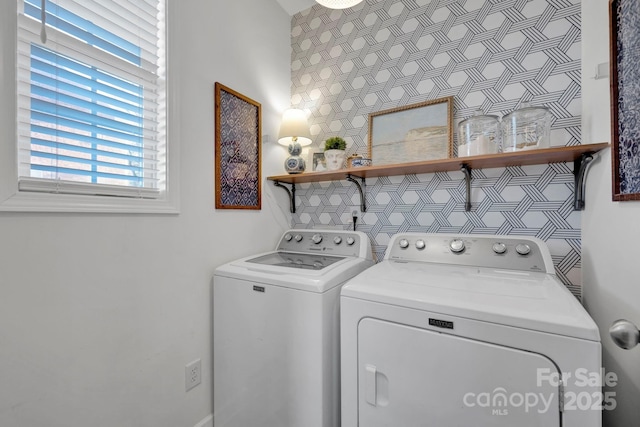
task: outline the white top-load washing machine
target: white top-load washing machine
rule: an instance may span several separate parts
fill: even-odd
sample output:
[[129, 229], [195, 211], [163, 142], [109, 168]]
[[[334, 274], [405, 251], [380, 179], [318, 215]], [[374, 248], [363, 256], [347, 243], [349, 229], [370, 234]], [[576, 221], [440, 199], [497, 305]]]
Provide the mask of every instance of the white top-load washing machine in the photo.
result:
[[578, 301], [556, 278], [548, 248], [538, 238], [407, 233], [394, 236], [389, 243], [384, 260], [351, 280], [341, 290], [341, 309], [342, 427], [489, 427], [600, 427], [601, 408], [615, 405], [611, 397], [601, 394], [601, 346], [597, 327]]
[[337, 427], [339, 423], [339, 294], [342, 284], [373, 264], [371, 246], [368, 237], [359, 231], [309, 230], [286, 231], [274, 251], [245, 258], [223, 265], [215, 270], [213, 287], [214, 426], [219, 427]]

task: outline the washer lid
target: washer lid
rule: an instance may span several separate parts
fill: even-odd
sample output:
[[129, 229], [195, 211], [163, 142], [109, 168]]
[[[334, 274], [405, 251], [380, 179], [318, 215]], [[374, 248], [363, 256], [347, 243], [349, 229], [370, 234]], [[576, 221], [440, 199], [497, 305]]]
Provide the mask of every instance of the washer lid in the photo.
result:
[[345, 282], [373, 264], [370, 240], [364, 233], [356, 231], [340, 230], [290, 229], [284, 233], [274, 251], [252, 255], [227, 263], [216, 268], [214, 276], [225, 277], [299, 290], [320, 293], [325, 292]]
[[384, 260], [351, 280], [342, 288], [341, 295], [343, 296], [452, 315], [483, 321], [595, 341], [600, 341], [598, 328], [579, 302], [553, 274], [474, 267], [392, 261]]
[[286, 252], [272, 252], [272, 253], [245, 260], [249, 263], [254, 263], [262, 265], [266, 265], [277, 266], [285, 268], [289, 268], [311, 270], [321, 270], [335, 263], [344, 259], [346, 257], [329, 256], [318, 254], [309, 254]]
[[[258, 283], [318, 293], [325, 292], [345, 282], [373, 264], [372, 260], [355, 257], [344, 257], [324, 256], [320, 254], [286, 253], [275, 251], [251, 256], [227, 263], [216, 268], [214, 276], [228, 277]], [[300, 263], [295, 268], [286, 260], [287, 256], [293, 257], [293, 264]], [[324, 263], [324, 268], [313, 268], [314, 263]]]

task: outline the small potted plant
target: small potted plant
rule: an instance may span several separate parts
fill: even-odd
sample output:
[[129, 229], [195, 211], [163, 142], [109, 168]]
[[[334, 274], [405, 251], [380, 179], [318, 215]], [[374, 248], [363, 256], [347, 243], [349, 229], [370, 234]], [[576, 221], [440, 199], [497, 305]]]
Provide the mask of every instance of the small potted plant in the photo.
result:
[[335, 136], [328, 138], [325, 142], [324, 153], [327, 170], [338, 170], [342, 168], [345, 159], [346, 141], [340, 137]]

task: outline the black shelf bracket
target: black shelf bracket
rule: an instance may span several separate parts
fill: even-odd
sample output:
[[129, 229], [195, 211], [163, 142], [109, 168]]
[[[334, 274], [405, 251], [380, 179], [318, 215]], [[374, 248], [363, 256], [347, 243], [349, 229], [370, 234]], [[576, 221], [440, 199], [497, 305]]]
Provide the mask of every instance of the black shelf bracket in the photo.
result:
[[365, 213], [367, 208], [366, 205], [365, 194], [363, 189], [366, 185], [365, 178], [361, 177], [362, 186], [356, 179], [355, 180], [351, 174], [347, 174], [346, 179], [356, 185], [360, 195], [361, 205], [361, 212]]
[[470, 166], [466, 164], [462, 164], [460, 169], [465, 176], [466, 194], [465, 211], [467, 212], [471, 211], [471, 179], [472, 179]]
[[278, 181], [274, 181], [274, 185], [277, 187], [284, 189], [287, 193], [290, 200], [290, 212], [292, 213], [296, 213], [295, 200], [295, 183], [291, 183], [291, 190], [284, 185], [280, 182]]
[[584, 210], [585, 206], [586, 180], [586, 175], [593, 162], [595, 153], [589, 152], [583, 154], [574, 161], [574, 169], [573, 171], [575, 180], [574, 197], [574, 206], [575, 210]]

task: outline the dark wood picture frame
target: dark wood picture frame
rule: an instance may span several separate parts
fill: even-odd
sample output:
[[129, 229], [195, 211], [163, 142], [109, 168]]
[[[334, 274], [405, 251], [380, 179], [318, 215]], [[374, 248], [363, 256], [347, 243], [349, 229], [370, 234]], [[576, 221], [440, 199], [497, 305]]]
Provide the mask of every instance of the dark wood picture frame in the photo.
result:
[[215, 87], [215, 209], [250, 209], [257, 210], [261, 209], [261, 104], [217, 82]]
[[640, 69], [638, 65], [640, 61], [640, 13], [636, 5], [637, 0], [609, 0], [610, 22], [610, 65], [612, 140], [612, 200], [619, 201], [640, 200], [640, 111], [638, 107], [640, 103]]
[[385, 110], [369, 114], [369, 156], [375, 166], [397, 164], [452, 158], [453, 154], [453, 97], [445, 97]]

